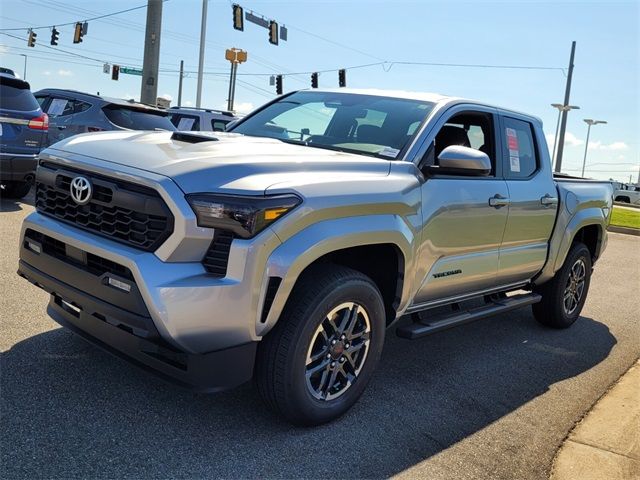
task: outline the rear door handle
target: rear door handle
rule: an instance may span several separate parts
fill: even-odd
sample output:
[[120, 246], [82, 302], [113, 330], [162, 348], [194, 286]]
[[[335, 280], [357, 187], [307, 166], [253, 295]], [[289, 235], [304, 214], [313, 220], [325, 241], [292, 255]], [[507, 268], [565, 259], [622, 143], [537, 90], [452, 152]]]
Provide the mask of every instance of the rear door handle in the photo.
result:
[[544, 206], [554, 206], [558, 204], [558, 198], [556, 197], [552, 197], [551, 195], [547, 194], [542, 197], [541, 196], [540, 203]]
[[502, 196], [499, 194], [497, 194], [490, 198], [489, 199], [489, 204], [490, 206], [498, 209], [499, 208], [510, 205], [510, 199]]
[[58, 126], [56, 127], [60, 130], [63, 130], [67, 128], [66, 126], [60, 125], [62, 126]]

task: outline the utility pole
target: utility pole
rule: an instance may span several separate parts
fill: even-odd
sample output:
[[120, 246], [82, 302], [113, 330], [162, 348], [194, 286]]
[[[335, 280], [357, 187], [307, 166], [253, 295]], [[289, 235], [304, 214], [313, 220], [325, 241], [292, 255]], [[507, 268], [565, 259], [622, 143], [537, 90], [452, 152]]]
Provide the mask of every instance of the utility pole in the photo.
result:
[[[568, 110], [562, 111], [562, 116], [559, 136], [558, 141], [557, 155], [555, 167], [555, 172], [561, 172], [566, 126], [568, 114]], [[574, 60], [576, 44], [576, 41], [573, 41], [571, 50], [569, 66], [565, 92], [565, 96], [563, 106], [569, 106], [571, 85], [574, 65]]]
[[232, 48], [225, 51], [225, 59], [230, 61], [231, 65], [228, 100], [227, 111], [233, 111], [235, 95], [235, 88], [237, 72], [237, 68], [240, 63], [246, 62], [247, 58], [247, 52], [236, 48]]
[[184, 61], [182, 60], [181, 59], [180, 64], [179, 82], [178, 93], [177, 106], [179, 107], [181, 106], [182, 98], [182, 93], [184, 65]]
[[157, 94], [159, 63], [159, 58], [163, 0], [148, 0], [144, 51], [143, 64], [143, 70], [140, 101], [145, 104], [156, 105], [157, 99]]
[[26, 80], [27, 64], [27, 55], [25, 54], [19, 54], [19, 55], [24, 57], [24, 65], [23, 76], [23, 80], [27, 81]]
[[203, 0], [202, 12], [200, 41], [199, 60], [197, 82], [196, 107], [200, 109], [201, 103], [201, 99], [203, 76], [203, 71], [205, 48], [206, 32], [207, 12], [207, 8], [208, 0]]

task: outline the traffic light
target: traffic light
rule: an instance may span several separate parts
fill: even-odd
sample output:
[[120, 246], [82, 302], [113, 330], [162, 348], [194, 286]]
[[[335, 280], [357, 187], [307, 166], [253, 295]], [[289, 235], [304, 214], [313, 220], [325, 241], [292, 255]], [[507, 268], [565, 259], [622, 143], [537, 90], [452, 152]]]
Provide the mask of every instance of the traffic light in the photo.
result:
[[83, 25], [81, 22], [77, 22], [75, 25], [73, 43], [76, 44], [80, 43], [84, 40], [82, 40], [83, 32]]
[[339, 87], [346, 87], [346, 71], [345, 69], [341, 69], [338, 71]]
[[120, 66], [118, 65], [113, 65], [112, 68], [112, 80], [118, 80], [119, 76]]
[[318, 88], [318, 74], [319, 73], [315, 72], [311, 74], [311, 87], [314, 88]]
[[51, 39], [50, 44], [56, 46], [58, 45], [59, 33], [59, 32], [54, 26], [52, 29], [51, 35]]
[[32, 30], [29, 30], [28, 41], [28, 47], [35, 47], [37, 33]]
[[269, 23], [269, 42], [274, 45], [278, 45], [279, 35], [278, 37], [279, 32], [278, 23], [272, 20]]
[[232, 9], [233, 7], [233, 25], [234, 29], [242, 31], [244, 30], [244, 23], [243, 8], [237, 4], [233, 4]]
[[283, 93], [283, 76], [281, 75], [277, 75], [276, 78], [276, 94], [278, 95], [282, 95]]

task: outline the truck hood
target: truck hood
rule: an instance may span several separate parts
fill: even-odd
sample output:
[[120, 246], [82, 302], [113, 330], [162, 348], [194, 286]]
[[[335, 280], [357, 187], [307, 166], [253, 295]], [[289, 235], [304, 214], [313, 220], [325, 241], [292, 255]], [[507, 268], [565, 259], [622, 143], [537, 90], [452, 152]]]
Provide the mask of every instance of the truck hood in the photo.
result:
[[216, 132], [211, 141], [190, 142], [172, 138], [173, 132], [145, 132], [119, 131], [86, 134], [75, 136], [57, 143], [48, 149], [52, 154], [66, 152], [113, 163], [116, 170], [118, 164], [170, 177], [185, 193], [204, 192], [248, 193], [264, 193], [269, 186], [280, 183], [291, 185], [340, 180], [348, 181], [350, 177], [358, 178], [389, 175], [390, 161], [365, 156], [285, 143], [275, 139], [245, 136], [237, 134]]

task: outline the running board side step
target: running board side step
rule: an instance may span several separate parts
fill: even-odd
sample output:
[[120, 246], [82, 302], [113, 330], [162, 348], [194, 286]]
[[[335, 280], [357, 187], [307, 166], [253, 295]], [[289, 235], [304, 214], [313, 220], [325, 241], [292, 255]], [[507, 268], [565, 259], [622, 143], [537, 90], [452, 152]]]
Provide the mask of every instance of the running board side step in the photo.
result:
[[534, 293], [528, 293], [492, 300], [486, 304], [475, 308], [462, 311], [455, 311], [448, 315], [441, 315], [432, 318], [419, 320], [409, 325], [402, 326], [397, 328], [396, 333], [399, 337], [410, 339], [416, 339], [451, 328], [477, 320], [540, 302], [542, 297], [538, 294]]

